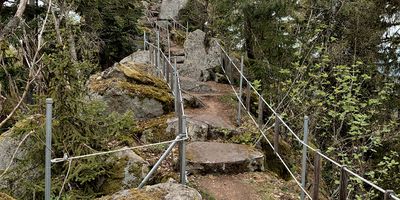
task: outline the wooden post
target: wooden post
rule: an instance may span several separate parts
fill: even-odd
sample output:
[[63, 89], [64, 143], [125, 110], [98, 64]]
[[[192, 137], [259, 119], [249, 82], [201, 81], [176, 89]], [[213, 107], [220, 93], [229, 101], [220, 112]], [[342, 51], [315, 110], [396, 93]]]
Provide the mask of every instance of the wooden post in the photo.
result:
[[386, 190], [384, 196], [384, 200], [389, 200], [393, 199], [391, 198], [391, 194], [394, 194], [394, 191], [392, 190]]
[[346, 169], [345, 171], [346, 167], [344, 164], [341, 168], [340, 181], [339, 199], [340, 200], [345, 200], [347, 199], [347, 195], [348, 191], [347, 192], [348, 180], [348, 175]]
[[260, 129], [263, 125], [263, 105], [264, 103], [262, 99], [262, 98], [261, 94], [259, 97], [258, 110], [258, 121], [259, 127]]
[[279, 139], [280, 125], [280, 121], [278, 117], [275, 118], [274, 131], [274, 145], [275, 153], [278, 154], [279, 154]]
[[312, 200], [318, 200], [319, 198], [319, 190], [320, 176], [321, 168], [320, 157], [320, 153], [319, 155], [320, 150], [318, 150], [315, 152], [314, 163], [314, 183], [312, 196]]
[[251, 82], [247, 81], [246, 96], [246, 108], [249, 113], [251, 110], [250, 106], [251, 100], [251, 90], [250, 83]]

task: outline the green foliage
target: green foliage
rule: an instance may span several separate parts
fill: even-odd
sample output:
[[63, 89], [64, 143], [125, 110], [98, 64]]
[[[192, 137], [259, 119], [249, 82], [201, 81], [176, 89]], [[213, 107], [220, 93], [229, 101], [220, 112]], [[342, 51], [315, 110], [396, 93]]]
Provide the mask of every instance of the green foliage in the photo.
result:
[[193, 31], [197, 29], [199, 29], [205, 31], [205, 23], [207, 22], [208, 18], [207, 9], [207, 5], [208, 3], [203, 2], [199, 0], [189, 0], [185, 8], [181, 9], [179, 12], [178, 18], [181, 24], [185, 25], [185, 27], [187, 22], [189, 25], [189, 31]]
[[105, 68], [112, 65], [136, 50], [135, 42], [137, 35], [141, 35], [137, 27], [137, 21], [142, 14], [141, 5], [141, 1], [109, 0], [77, 0], [76, 3], [78, 5], [77, 12], [83, 17], [82, 30], [89, 33], [94, 33], [101, 41], [101, 49], [99, 57], [101, 65]]

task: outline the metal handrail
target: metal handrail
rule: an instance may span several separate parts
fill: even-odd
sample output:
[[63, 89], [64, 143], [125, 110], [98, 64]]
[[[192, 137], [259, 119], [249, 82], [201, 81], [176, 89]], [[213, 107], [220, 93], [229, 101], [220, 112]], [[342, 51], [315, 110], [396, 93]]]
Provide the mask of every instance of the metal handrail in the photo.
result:
[[[174, 64], [172, 64], [170, 59], [170, 55], [168, 56], [163, 52], [160, 46], [159, 31], [157, 28], [157, 45], [147, 41], [146, 37], [146, 33], [144, 33], [144, 51], [148, 45], [149, 47], [150, 60], [158, 72], [168, 84], [174, 95], [175, 107], [175, 112], [178, 119], [178, 134], [175, 142], [171, 143], [170, 145], [157, 162], [142, 181], [138, 187], [139, 188], [143, 187], [152, 175], [158, 168], [162, 162], [172, 150], [175, 145], [179, 142], [180, 168], [180, 180], [181, 184], [186, 184], [186, 157], [185, 153], [186, 149], [186, 141], [188, 137], [186, 122], [186, 116], [184, 110], [184, 103], [182, 95], [182, 91], [180, 83], [179, 70], [177, 69], [176, 56]], [[170, 82], [170, 78], [175, 80]], [[170, 52], [170, 49], [167, 50]]]

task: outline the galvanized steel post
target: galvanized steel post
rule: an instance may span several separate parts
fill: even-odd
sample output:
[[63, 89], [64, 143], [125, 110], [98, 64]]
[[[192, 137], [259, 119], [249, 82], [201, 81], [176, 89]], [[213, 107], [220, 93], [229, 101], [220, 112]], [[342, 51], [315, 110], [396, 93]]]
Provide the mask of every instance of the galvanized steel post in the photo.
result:
[[146, 50], [146, 32], [144, 30], [144, 45], [143, 49]]
[[[182, 140], [179, 144], [180, 163], [180, 180], [181, 184], [185, 185], [186, 183], [186, 141], [184, 140]], [[180, 118], [182, 118], [182, 122], [180, 130], [180, 139], [182, 139], [186, 138], [186, 116], [184, 115]], [[183, 106], [182, 103], [181, 105]]]
[[188, 20], [187, 22], [186, 26], [187, 24], [186, 29], [186, 40], [188, 37], [189, 31], [188, 24]]
[[[307, 164], [306, 166], [307, 156], [307, 146], [303, 144], [303, 150], [302, 161], [302, 165], [301, 182], [302, 188], [306, 188], [306, 172]], [[309, 128], [308, 129], [309, 120], [308, 116], [305, 116], [304, 119], [304, 135], [303, 142], [306, 144], [308, 144], [308, 140]], [[301, 200], [304, 200], [305, 196], [305, 194], [304, 190], [301, 190]]]
[[157, 61], [156, 66], [158, 70], [160, 66], [160, 33], [161, 32], [157, 31], [157, 59], [156, 63]]
[[168, 43], [168, 60], [171, 61], [171, 51], [170, 48], [171, 50], [170, 38], [170, 34], [169, 29], [167, 29]]
[[242, 96], [243, 74], [243, 69], [244, 65], [243, 60], [243, 56], [241, 56], [241, 62], [240, 71], [241, 69], [240, 78], [240, 86], [239, 95], [238, 108], [237, 121], [237, 125], [240, 126], [241, 124], [241, 109], [242, 105], [241, 104], [242, 100]]
[[53, 101], [51, 98], [47, 98], [46, 101], [46, 136], [45, 157], [45, 200], [50, 200], [51, 198], [51, 151], [52, 131], [52, 107]]
[[178, 94], [179, 90], [178, 85], [177, 68], [177, 60], [175, 56], [174, 58], [174, 70], [173, 68], [174, 76], [174, 83], [175, 99], [174, 97], [175, 103], [175, 111], [177, 118], [178, 116], [178, 108], [179, 110], [178, 101], [178, 96], [179, 98]]

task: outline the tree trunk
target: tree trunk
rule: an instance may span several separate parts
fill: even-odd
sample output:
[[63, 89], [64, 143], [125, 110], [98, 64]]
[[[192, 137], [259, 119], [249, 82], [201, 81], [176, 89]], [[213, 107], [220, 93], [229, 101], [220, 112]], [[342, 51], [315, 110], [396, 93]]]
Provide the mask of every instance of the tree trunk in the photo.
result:
[[77, 54], [75, 45], [75, 41], [74, 34], [71, 32], [69, 35], [68, 42], [69, 44], [69, 48], [71, 56], [72, 61], [75, 62], [77, 61]]
[[[4, 40], [5, 37], [11, 33], [12, 33], [15, 28], [18, 27], [19, 24], [21, 20], [23, 14], [25, 10], [26, 6], [28, 0], [20, 0], [20, 2], [17, 10], [14, 16], [0, 32], [0, 41]], [[4, 1], [4, 0], [0, 0], [1, 1], [5, 2]]]
[[6, 0], [0, 0], [0, 12], [1, 14], [1, 10], [5, 1]]

